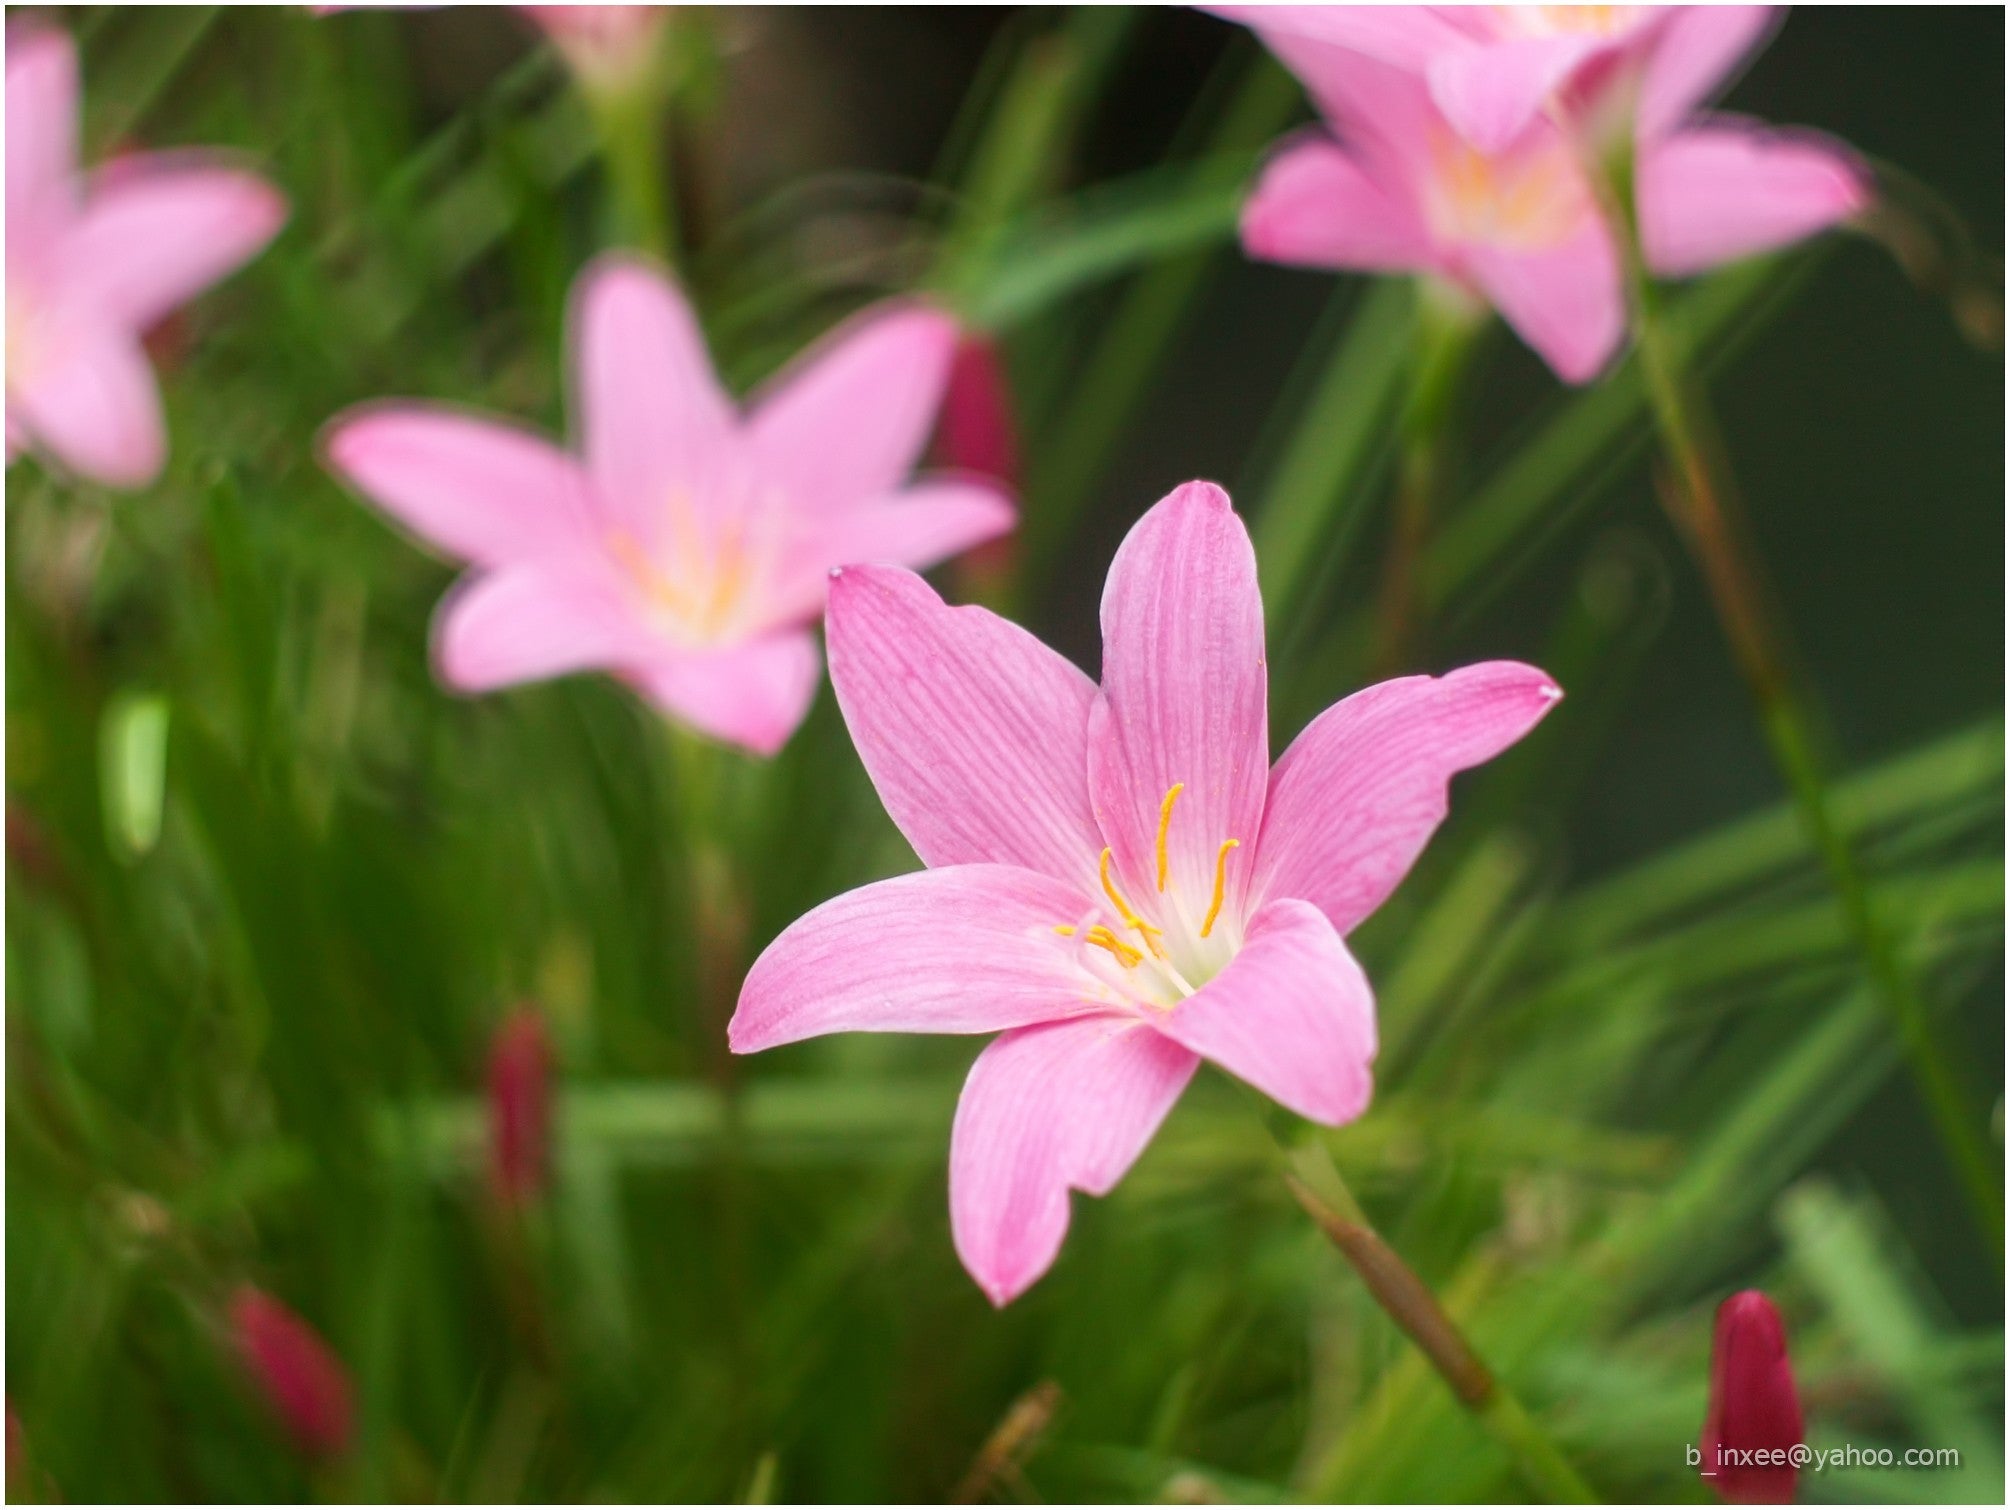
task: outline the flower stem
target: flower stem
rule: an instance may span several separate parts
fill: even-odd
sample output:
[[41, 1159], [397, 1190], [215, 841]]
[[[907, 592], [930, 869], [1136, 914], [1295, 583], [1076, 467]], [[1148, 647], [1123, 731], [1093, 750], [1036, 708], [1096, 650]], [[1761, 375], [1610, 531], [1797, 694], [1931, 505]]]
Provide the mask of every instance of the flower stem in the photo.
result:
[[1381, 643], [1377, 658], [1385, 674], [1397, 674], [1422, 652], [1423, 613], [1418, 580], [1419, 567], [1444, 486], [1449, 440], [1460, 387], [1477, 329], [1478, 310], [1461, 291], [1432, 278], [1420, 286], [1416, 341], [1399, 426], [1400, 447], [1394, 528], [1385, 564], [1380, 607]]
[[1845, 925], [1899, 1039], [1942, 1141], [1955, 1165], [1977, 1222], [2000, 1260], [2003, 1252], [2004, 1216], [2001, 1170], [1985, 1146], [1969, 1093], [1940, 1044], [1925, 1004], [1874, 907], [1865, 875], [1835, 819], [1813, 730], [1812, 699], [1790, 673], [1784, 634], [1774, 619], [1759, 560], [1739, 510], [1706, 402], [1691, 380], [1664, 320], [1656, 288], [1646, 265], [1633, 203], [1630, 165], [1621, 165], [1607, 181], [1608, 211], [1622, 257], [1638, 359], [1668, 467], [1661, 498], [1699, 566], [1725, 636], [1757, 706], [1762, 729], [1842, 908]]
[[1374, 1299], [1423, 1353], [1477, 1423], [1508, 1451], [1529, 1487], [1549, 1502], [1597, 1503], [1597, 1495], [1512, 1392], [1497, 1379], [1421, 1279], [1373, 1228], [1334, 1166], [1324, 1143], [1312, 1135], [1292, 1141], [1278, 1136], [1286, 1158], [1285, 1181], [1295, 1198], [1358, 1274]]
[[652, 89], [638, 89], [593, 96], [589, 99], [600, 137], [612, 191], [618, 239], [657, 257], [675, 262], [675, 217], [667, 187], [666, 104]]

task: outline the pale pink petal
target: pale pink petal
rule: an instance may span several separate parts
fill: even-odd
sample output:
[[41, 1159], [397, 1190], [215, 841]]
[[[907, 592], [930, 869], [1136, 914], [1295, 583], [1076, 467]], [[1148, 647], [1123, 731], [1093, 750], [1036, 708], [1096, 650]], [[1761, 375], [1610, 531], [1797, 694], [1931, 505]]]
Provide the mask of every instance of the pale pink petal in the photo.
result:
[[78, 90], [75, 50], [66, 33], [36, 20], [14, 20], [10, 14], [5, 33], [5, 198], [9, 251], [16, 254], [58, 233], [75, 207], [77, 192], [75, 176]]
[[1252, 896], [1263, 899], [1300, 898], [1319, 908], [1343, 936], [1376, 910], [1402, 880], [1448, 810], [1448, 785], [1452, 774], [1489, 760], [1524, 736], [1560, 700], [1561, 692], [1547, 675], [1532, 667], [1505, 661], [1471, 665], [1439, 678], [1416, 676], [1383, 682], [1348, 697], [1313, 720], [1285, 752], [1272, 774]]
[[1365, 1111], [1372, 1094], [1371, 1064], [1376, 1052], [1375, 1006], [1369, 982], [1330, 921], [1308, 902], [1283, 898], [1266, 904], [1251, 917], [1243, 946], [1217, 976], [1172, 1010], [1148, 1018], [1158, 1030], [1258, 1089], [1293, 1112], [1328, 1126], [1350, 1121]]
[[461, 559], [488, 566], [575, 552], [597, 537], [589, 483], [575, 459], [542, 438], [510, 425], [431, 405], [389, 402], [349, 411], [330, 423], [322, 447], [326, 465], [348, 484], [429, 543]]
[[1846, 147], [1812, 133], [1772, 131], [1719, 116], [1653, 146], [1642, 160], [1638, 192], [1643, 244], [1651, 268], [1664, 277], [1684, 276], [1750, 255], [1782, 248], [1840, 223], [1864, 208], [1871, 196], [1868, 171]]
[[687, 300], [664, 272], [631, 256], [609, 255], [597, 260], [575, 283], [571, 330], [574, 420], [588, 468], [607, 506], [622, 517], [640, 545], [654, 547], [676, 497], [709, 507], [736, 448], [736, 414], [713, 370], [697, 320]]
[[70, 470], [113, 487], [131, 488], [145, 485], [157, 477], [166, 459], [166, 438], [158, 390], [137, 336], [92, 322], [68, 321], [27, 375], [9, 384], [9, 416], [23, 423], [37, 444]]
[[1097, 688], [1081, 671], [1020, 628], [979, 607], [949, 607], [919, 578], [903, 570], [868, 566], [846, 568], [832, 580], [826, 628], [833, 684], [856, 747], [890, 816], [925, 863], [934, 866], [995, 862], [1021, 866], [1073, 884], [1077, 897], [1092, 896], [1102, 839], [1086, 793], [1087, 725]]
[[464, 578], [442, 604], [435, 621], [435, 662], [442, 682], [462, 692], [482, 692], [586, 669], [611, 669], [644, 662], [657, 648], [611, 572], [581, 561], [521, 563]]
[[1344, 147], [1329, 138], [1308, 134], [1288, 143], [1268, 160], [1242, 211], [1240, 229], [1243, 248], [1251, 258], [1295, 265], [1377, 272], [1413, 271], [1433, 266], [1435, 258], [1430, 238], [1413, 202], [1378, 182]]
[[1611, 40], [1587, 32], [1514, 38], [1479, 47], [1448, 51], [1431, 60], [1427, 76], [1432, 98], [1453, 128], [1482, 153], [1495, 154], [1507, 148], [1542, 112], [1552, 93], [1593, 56], [1612, 47]]
[[1398, 176], [1420, 183], [1430, 168], [1433, 141], [1446, 133], [1420, 69], [1402, 66], [1369, 53], [1267, 25], [1258, 31], [1267, 48], [1301, 81], [1321, 114], [1334, 126], [1364, 165], [1384, 180]]
[[69, 289], [103, 315], [142, 331], [250, 258], [276, 234], [287, 214], [285, 198], [257, 175], [206, 163], [195, 155], [162, 154], [107, 166], [93, 176], [85, 207], [64, 247], [64, 276]]
[[[1168, 830], [1169, 886], [1186, 896], [1210, 895], [1219, 848], [1228, 838], [1249, 845], [1261, 822], [1268, 770], [1267, 687], [1262, 606], [1251, 542], [1226, 493], [1210, 482], [1183, 485], [1151, 509], [1130, 531], [1112, 563], [1102, 603], [1103, 691], [1091, 719], [1089, 783], [1099, 822], [1134, 896], [1156, 889], [1155, 851], [1163, 800], [1175, 784], [1184, 786]], [[1246, 869], [1230, 866], [1229, 908], [1241, 894]]]
[[1644, 145], [1679, 128], [1692, 112], [1720, 93], [1733, 74], [1768, 42], [1782, 14], [1782, 7], [1741, 5], [1691, 5], [1675, 7], [1654, 44], [1642, 85], [1637, 114], [1637, 132]]
[[1338, 49], [1346, 49], [1420, 74], [1445, 51], [1471, 47], [1480, 28], [1451, 8], [1416, 5], [1231, 5], [1198, 7], [1221, 18], [1250, 26], [1270, 45], [1278, 38], [1300, 38]]
[[1581, 231], [1555, 247], [1532, 250], [1498, 246], [1470, 246], [1462, 255], [1468, 276], [1517, 334], [1567, 383], [1584, 383], [1598, 375], [1610, 360], [1624, 337], [1626, 316], [1620, 268], [1608, 234], [1601, 225], [1588, 222]]
[[1044, 1024], [1006, 1033], [986, 1048], [973, 1065], [957, 1108], [950, 1153], [950, 1207], [956, 1252], [995, 1306], [1003, 1306], [1023, 1292], [1048, 1269], [1058, 1252], [1069, 1224], [1070, 1189], [1104, 1195], [1123, 1177], [1153, 1136], [1198, 1067], [1198, 1058], [1134, 1018], [1099, 1016], [1072, 1022]]
[[921, 456], [940, 406], [958, 337], [956, 322], [945, 312], [892, 300], [856, 315], [795, 361], [750, 403], [748, 432], [767, 472], [781, 479], [795, 504], [812, 514], [874, 499], [898, 487]]
[[1055, 930], [1080, 916], [1079, 890], [1014, 865], [952, 865], [906, 874], [856, 889], [821, 905], [792, 924], [764, 950], [747, 975], [727, 1036], [734, 1052], [749, 1053], [837, 1031], [983, 1033], [1110, 1010], [1112, 994], [1078, 963], [1075, 947]]
[[768, 635], [721, 648], [667, 653], [628, 673], [628, 679], [662, 709], [705, 733], [767, 757], [781, 748], [807, 715], [821, 680], [822, 659], [814, 636], [805, 629]]
[[858, 564], [896, 565], [921, 570], [1009, 532], [1018, 521], [1012, 503], [995, 487], [978, 481], [937, 478], [923, 481], [894, 494], [801, 522], [786, 565], [779, 574], [783, 585], [772, 614], [784, 623], [822, 610], [830, 571], [837, 567]]

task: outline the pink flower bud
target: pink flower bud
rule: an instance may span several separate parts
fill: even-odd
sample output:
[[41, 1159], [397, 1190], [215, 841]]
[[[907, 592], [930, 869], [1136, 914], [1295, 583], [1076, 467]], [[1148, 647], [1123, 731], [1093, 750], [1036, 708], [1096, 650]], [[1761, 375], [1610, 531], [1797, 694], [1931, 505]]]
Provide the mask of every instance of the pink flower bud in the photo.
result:
[[283, 1303], [252, 1286], [243, 1286], [229, 1301], [230, 1326], [245, 1368], [266, 1403], [302, 1454], [323, 1459], [341, 1454], [350, 1442], [353, 1416], [351, 1382], [342, 1363], [313, 1328]]
[[936, 458], [942, 465], [994, 478], [1016, 492], [1020, 483], [1020, 449], [1009, 384], [997, 346], [983, 335], [965, 335], [956, 349], [942, 406], [935, 447]]
[[1743, 1504], [1786, 1504], [1794, 1501], [1797, 1471], [1790, 1454], [1803, 1443], [1803, 1419], [1779, 1314], [1769, 1296], [1750, 1289], [1732, 1296], [1721, 1305], [1716, 1316], [1709, 1403], [1700, 1444], [1702, 1473], [1725, 1502]]
[[542, 1018], [535, 1008], [524, 1005], [513, 1012], [493, 1036], [488, 1062], [488, 1102], [492, 1184], [498, 1198], [504, 1205], [515, 1206], [534, 1200], [545, 1187], [549, 1165], [551, 1115], [550, 1103], [553, 1057]]

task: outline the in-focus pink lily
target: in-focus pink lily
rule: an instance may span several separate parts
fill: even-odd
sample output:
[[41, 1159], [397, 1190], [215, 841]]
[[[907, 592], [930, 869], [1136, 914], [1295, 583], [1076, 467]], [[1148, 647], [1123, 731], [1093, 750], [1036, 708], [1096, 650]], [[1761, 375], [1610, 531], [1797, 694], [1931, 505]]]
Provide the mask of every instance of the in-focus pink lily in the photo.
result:
[[847, 567], [834, 577], [827, 619], [834, 685], [855, 743], [887, 810], [929, 869], [865, 886], [822, 905], [785, 930], [753, 964], [728, 1033], [737, 1053], [844, 1030], [1000, 1034], [973, 1065], [955, 1119], [950, 1156], [950, 1210], [958, 1255], [996, 1305], [1020, 1295], [1055, 1259], [1069, 1222], [1069, 1190], [1107, 1193], [1136, 1159], [1205, 1057], [1307, 1118], [1337, 1126], [1368, 1106], [1377, 1034], [1371, 988], [1343, 939], [1394, 890], [1447, 810], [1447, 779], [1519, 740], [1561, 695], [1540, 670], [1503, 661], [1378, 684], [1326, 710], [1271, 768], [1262, 608], [1250, 539], [1219, 487], [1191, 482], [1137, 522], [1115, 557], [1102, 602], [1104, 661], [1101, 687], [1028, 634], [979, 607], [948, 608], [917, 576], [890, 567]]
[[775, 379], [741, 412], [715, 377], [692, 309], [663, 273], [630, 257], [607, 257], [588, 268], [575, 288], [570, 333], [577, 455], [504, 422], [410, 400], [374, 403], [336, 418], [323, 443], [328, 467], [420, 538], [474, 568], [442, 606], [435, 628], [435, 664], [447, 685], [472, 693], [592, 668], [615, 674], [692, 728], [764, 755], [779, 749], [807, 713], [821, 673], [811, 624], [823, 607], [828, 570], [841, 562], [872, 559], [924, 568], [1012, 528], [1013, 508], [993, 485], [969, 478], [907, 478], [928, 439], [958, 335], [950, 316], [917, 303], [892, 301], [862, 313]]
[[[1442, 14], [1430, 7], [1321, 7], [1221, 8], [1231, 19], [1246, 20], [1305, 84], [1331, 129], [1291, 139], [1271, 158], [1243, 210], [1242, 239], [1251, 257], [1297, 265], [1430, 275], [1485, 299], [1567, 382], [1587, 381], [1602, 369], [1624, 336], [1625, 302], [1615, 241], [1586, 168], [1600, 153], [1573, 128], [1571, 113], [1540, 108], [1555, 81], [1512, 111], [1513, 129], [1479, 131], [1448, 108], [1470, 97], [1446, 87], [1441, 62], [1508, 67], [1520, 42], [1474, 43], [1473, 27], [1550, 27], [1531, 6]], [[1614, 20], [1599, 49], [1579, 56], [1584, 33], [1565, 31], [1545, 40], [1577, 39], [1550, 53], [1637, 71], [1631, 119], [1640, 236], [1648, 268], [1658, 276], [1680, 277], [1792, 243], [1845, 220], [1868, 202], [1868, 177], [1849, 149], [1809, 133], [1781, 133], [1729, 115], [1694, 115], [1701, 102], [1764, 37], [1772, 14], [1766, 7], [1686, 7]]]
[[143, 335], [173, 309], [244, 263], [274, 236], [286, 217], [285, 200], [262, 179], [202, 153], [128, 154], [85, 176], [77, 165], [78, 76], [75, 49], [66, 34], [39, 23], [20, 21], [6, 28], [6, 434], [8, 459], [32, 447], [75, 473], [113, 487], [135, 488], [154, 480], [165, 463], [167, 444], [159, 394], [142, 343]]

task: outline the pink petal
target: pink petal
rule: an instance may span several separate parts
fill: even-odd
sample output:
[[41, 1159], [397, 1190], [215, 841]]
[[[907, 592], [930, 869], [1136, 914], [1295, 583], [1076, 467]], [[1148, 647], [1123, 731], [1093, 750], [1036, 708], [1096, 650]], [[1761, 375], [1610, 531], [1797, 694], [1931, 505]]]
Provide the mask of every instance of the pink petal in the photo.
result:
[[1375, 1007], [1368, 980], [1327, 918], [1308, 902], [1285, 898], [1264, 904], [1250, 920], [1244, 944], [1218, 976], [1169, 1012], [1151, 1017], [1152, 1024], [1174, 1041], [1207, 1058], [1300, 1115], [1331, 1126], [1350, 1121], [1366, 1110], [1372, 1093], [1371, 1064], [1376, 1051]]
[[1626, 314], [1619, 265], [1604, 226], [1592, 223], [1556, 247], [1533, 250], [1482, 246], [1468, 247], [1462, 257], [1468, 275], [1508, 324], [1567, 383], [1585, 383], [1597, 375], [1610, 360], [1625, 334]]
[[596, 523], [587, 478], [577, 462], [550, 442], [510, 425], [432, 405], [390, 402], [352, 409], [332, 422], [322, 442], [326, 465], [346, 482], [429, 543], [461, 559], [488, 567], [576, 552], [595, 537]]
[[1025, 631], [980, 607], [949, 607], [920, 579], [907, 571], [871, 566], [846, 568], [832, 579], [826, 628], [833, 685], [856, 747], [889, 814], [928, 866], [1006, 863], [1072, 883], [1078, 898], [1094, 895], [1096, 860], [1103, 842], [1086, 793], [1087, 726], [1096, 686], [1075, 667]]
[[750, 437], [769, 471], [785, 480], [797, 504], [812, 514], [875, 498], [900, 486], [923, 452], [944, 392], [959, 332], [953, 319], [943, 312], [904, 302], [887, 302], [856, 315], [798, 359], [750, 404]]
[[1055, 929], [1079, 917], [1083, 901], [1077, 889], [1014, 865], [954, 865], [903, 875], [855, 889], [821, 905], [792, 924], [765, 949], [747, 975], [728, 1034], [734, 1052], [749, 1053], [837, 1031], [983, 1033], [1109, 1010], [1112, 994], [1077, 962], [1077, 950]]
[[[1421, 181], [1430, 169], [1433, 139], [1444, 134], [1444, 126], [1423, 79], [1421, 60], [1412, 67], [1347, 45], [1338, 45], [1279, 26], [1263, 25], [1258, 32], [1267, 48], [1300, 80], [1322, 115], [1332, 124], [1366, 166], [1385, 179], [1397, 171], [1413, 181]], [[1453, 44], [1462, 50], [1472, 44], [1461, 39]], [[1288, 8], [1276, 7], [1266, 14], [1280, 15]], [[1294, 16], [1311, 7], [1289, 7]]]
[[808, 713], [821, 680], [822, 660], [814, 636], [805, 629], [768, 635], [721, 648], [662, 654], [627, 675], [660, 708], [707, 734], [764, 756], [773, 755], [784, 745]]
[[1772, 131], [1720, 116], [1657, 144], [1643, 158], [1638, 192], [1643, 244], [1652, 269], [1664, 277], [1684, 276], [1747, 256], [1784, 247], [1847, 220], [1870, 201], [1868, 172], [1848, 149], [1815, 134]]
[[1250, 26], [1270, 44], [1277, 38], [1298, 38], [1335, 48], [1350, 50], [1411, 71], [1421, 72], [1447, 50], [1471, 47], [1476, 32], [1455, 10], [1417, 5], [1264, 5], [1213, 5], [1198, 7], [1222, 18]]
[[1502, 661], [1471, 665], [1439, 678], [1416, 676], [1386, 681], [1350, 696], [1313, 720], [1282, 756], [1272, 774], [1253, 895], [1263, 899], [1302, 898], [1317, 907], [1343, 936], [1376, 910], [1401, 881], [1448, 810], [1448, 783], [1453, 773], [1487, 761], [1523, 737], [1563, 695], [1550, 678], [1533, 667]]
[[1593, 56], [1612, 47], [1610, 39], [1586, 33], [1526, 37], [1445, 52], [1432, 60], [1427, 75], [1432, 98], [1454, 129], [1482, 153], [1495, 154], [1505, 150], [1541, 114], [1552, 93]]
[[75, 178], [78, 87], [75, 51], [66, 33], [37, 20], [17, 20], [11, 11], [5, 33], [5, 195], [8, 248], [14, 255], [46, 241], [61, 229], [75, 207], [77, 191]]
[[1314, 134], [1285, 144], [1266, 164], [1241, 214], [1241, 241], [1251, 258], [1297, 265], [1377, 272], [1410, 271], [1431, 266], [1435, 259], [1429, 235], [1412, 201], [1383, 187], [1341, 144]]
[[643, 663], [658, 647], [634, 612], [612, 573], [589, 562], [520, 563], [464, 578], [442, 604], [435, 621], [435, 661], [441, 681], [460, 692], [482, 692], [586, 669], [609, 669]]
[[574, 415], [588, 469], [608, 507], [620, 515], [640, 544], [654, 545], [673, 496], [681, 493], [699, 504], [709, 501], [735, 447], [737, 415], [714, 373], [696, 317], [686, 299], [665, 274], [641, 260], [616, 254], [597, 259], [575, 283], [570, 342], [574, 369]]
[[1007, 1032], [986, 1048], [971, 1069], [958, 1105], [950, 1152], [950, 1205], [956, 1252], [994, 1304], [1002, 1307], [1030, 1287], [1051, 1266], [1069, 1226], [1069, 1189], [1104, 1195], [1124, 1176], [1159, 1127], [1198, 1067], [1198, 1058], [1133, 1018], [1098, 1016], [1072, 1022], [1043, 1024]]
[[9, 385], [8, 403], [37, 443], [72, 471], [113, 487], [138, 488], [156, 479], [166, 459], [166, 437], [157, 387], [137, 336], [88, 321], [65, 321], [58, 350], [37, 361], [29, 374]]
[[1011, 502], [995, 488], [976, 481], [925, 480], [894, 494], [804, 522], [790, 552], [791, 560], [782, 574], [786, 587], [774, 615], [779, 622], [817, 613], [823, 608], [830, 571], [837, 567], [868, 563], [924, 569], [1011, 531], [1018, 520]]
[[1637, 132], [1643, 145], [1677, 130], [1691, 113], [1719, 93], [1732, 75], [1768, 42], [1781, 17], [1782, 7], [1739, 5], [1691, 5], [1676, 7], [1657, 38], [1647, 67], [1637, 113]]
[[[1191, 897], [1211, 893], [1218, 849], [1230, 837], [1247, 846], [1260, 828], [1268, 770], [1267, 693], [1262, 606], [1251, 542], [1226, 493], [1212, 483], [1194, 482], [1175, 490], [1139, 520], [1120, 547], [1110, 569], [1102, 604], [1103, 692], [1091, 718], [1089, 780], [1097, 817], [1134, 896], [1156, 888], [1156, 844], [1163, 800], [1174, 784], [1184, 784], [1168, 831], [1169, 885]], [[1247, 869], [1230, 866], [1229, 906], [1233, 911]]]
[[193, 155], [165, 154], [109, 166], [94, 176], [84, 210], [64, 248], [65, 276], [78, 295], [101, 313], [140, 331], [248, 260], [271, 239], [286, 219], [286, 200], [256, 175], [211, 165]]

